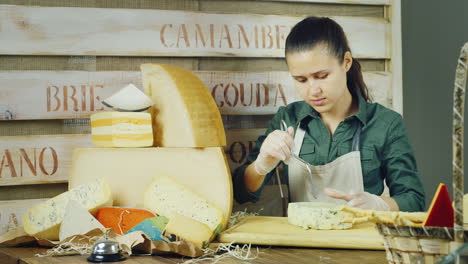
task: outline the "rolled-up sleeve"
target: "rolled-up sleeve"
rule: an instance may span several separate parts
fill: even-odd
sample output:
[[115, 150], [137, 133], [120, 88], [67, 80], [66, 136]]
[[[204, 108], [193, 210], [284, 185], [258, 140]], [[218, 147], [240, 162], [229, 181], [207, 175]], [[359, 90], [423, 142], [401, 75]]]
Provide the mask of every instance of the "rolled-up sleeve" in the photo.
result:
[[383, 168], [386, 179], [386, 183], [389, 188], [391, 197], [395, 200], [399, 207], [400, 211], [425, 211], [425, 196], [424, 189], [417, 170], [416, 161], [407, 134], [402, 118], [398, 116], [391, 122], [388, 130], [387, 139], [383, 152]]

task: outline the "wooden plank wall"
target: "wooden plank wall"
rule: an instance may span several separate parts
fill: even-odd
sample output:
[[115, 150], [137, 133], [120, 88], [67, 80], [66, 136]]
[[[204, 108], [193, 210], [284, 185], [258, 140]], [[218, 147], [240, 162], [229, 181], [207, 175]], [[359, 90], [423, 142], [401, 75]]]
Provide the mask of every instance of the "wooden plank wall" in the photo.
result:
[[228, 139], [226, 153], [232, 169], [242, 163], [257, 136], [263, 133], [272, 115], [279, 106], [298, 100], [283, 57], [284, 40], [291, 26], [304, 17], [312, 15], [333, 17], [343, 26], [348, 35], [355, 56], [359, 58], [365, 73], [365, 79], [375, 100], [402, 113], [400, 10], [399, 0], [272, 0], [268, 1], [242, 0], [124, 0], [120, 1], [0, 0], [0, 109], [0, 201], [46, 198], [54, 196], [66, 190], [67, 173], [73, 148], [90, 146], [89, 114], [103, 110], [100, 100], [128, 83], [140, 83], [139, 65], [148, 62], [173, 64], [195, 71], [211, 91], [222, 113]]

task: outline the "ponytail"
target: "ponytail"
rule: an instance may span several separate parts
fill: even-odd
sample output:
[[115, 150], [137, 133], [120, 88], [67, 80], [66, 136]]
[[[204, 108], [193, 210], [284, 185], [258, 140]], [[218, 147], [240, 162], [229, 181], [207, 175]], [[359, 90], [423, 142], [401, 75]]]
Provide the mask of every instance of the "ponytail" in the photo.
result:
[[347, 85], [350, 92], [353, 97], [353, 98], [357, 98], [358, 94], [359, 93], [364, 99], [364, 100], [369, 102], [372, 100], [371, 99], [368, 93], [368, 89], [363, 79], [363, 77], [360, 63], [354, 58], [353, 57], [351, 68], [348, 70], [347, 75]]

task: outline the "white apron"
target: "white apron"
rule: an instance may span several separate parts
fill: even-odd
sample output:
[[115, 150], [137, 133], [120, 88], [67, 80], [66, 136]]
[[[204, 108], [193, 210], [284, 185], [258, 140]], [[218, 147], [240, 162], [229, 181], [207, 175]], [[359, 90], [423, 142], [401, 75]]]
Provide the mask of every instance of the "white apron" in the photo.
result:
[[[363, 180], [359, 147], [359, 143], [361, 127], [359, 127], [353, 137], [353, 144], [351, 152], [341, 156], [329, 163], [319, 166], [315, 166], [309, 165], [312, 171], [312, 184], [308, 171], [296, 159], [291, 158], [288, 165], [289, 181], [289, 188], [290, 202], [330, 202], [338, 204], [346, 204], [345, 200], [332, 198], [324, 193], [324, 188], [329, 188], [348, 193], [356, 193], [364, 191]], [[305, 131], [299, 125], [294, 138], [295, 147], [292, 152], [299, 155], [303, 142]]]

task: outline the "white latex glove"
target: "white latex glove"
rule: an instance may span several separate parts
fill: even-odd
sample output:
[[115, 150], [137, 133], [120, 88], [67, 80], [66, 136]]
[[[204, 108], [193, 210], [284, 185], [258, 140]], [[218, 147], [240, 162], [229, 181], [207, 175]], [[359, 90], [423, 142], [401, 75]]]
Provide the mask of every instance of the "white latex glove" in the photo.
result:
[[291, 155], [291, 151], [294, 146], [294, 142], [293, 137], [294, 131], [293, 127], [289, 127], [287, 132], [278, 130], [273, 131], [267, 136], [262, 145], [260, 149], [260, 153], [254, 163], [254, 168], [256, 172], [260, 175], [265, 175], [276, 167], [280, 161], [284, 161], [289, 159]]
[[348, 206], [364, 209], [376, 210], [381, 211], [390, 211], [390, 206], [379, 196], [366, 192], [354, 193], [356, 194], [351, 193], [347, 193], [341, 192], [337, 190], [326, 188], [324, 191], [326, 195], [327, 195], [333, 198], [346, 200]]

